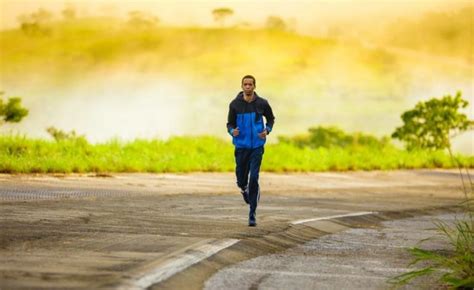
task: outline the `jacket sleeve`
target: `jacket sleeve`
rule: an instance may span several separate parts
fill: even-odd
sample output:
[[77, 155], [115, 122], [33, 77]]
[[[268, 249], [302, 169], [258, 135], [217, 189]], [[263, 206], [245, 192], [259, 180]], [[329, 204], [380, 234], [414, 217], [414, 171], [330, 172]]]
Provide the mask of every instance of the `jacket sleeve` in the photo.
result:
[[274, 125], [274, 120], [275, 118], [271, 107], [269, 103], [267, 102], [265, 109], [263, 114], [264, 114], [267, 124], [266, 122], [266, 127], [267, 131], [269, 134], [272, 130]]
[[232, 131], [236, 128], [236, 113], [234, 109], [232, 107], [232, 103], [229, 105], [229, 109], [227, 123], [227, 132], [231, 135], [232, 135]]

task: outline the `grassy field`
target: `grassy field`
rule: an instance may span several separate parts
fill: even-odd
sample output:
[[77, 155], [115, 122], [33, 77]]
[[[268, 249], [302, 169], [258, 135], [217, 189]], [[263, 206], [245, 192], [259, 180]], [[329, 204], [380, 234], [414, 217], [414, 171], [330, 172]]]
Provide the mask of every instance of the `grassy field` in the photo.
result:
[[[234, 167], [233, 146], [227, 141], [213, 137], [174, 137], [167, 140], [137, 140], [130, 142], [123, 142], [116, 140], [98, 144], [91, 144], [81, 138], [70, 140], [53, 141], [16, 136], [0, 136], [0, 173], [78, 173], [95, 172], [99, 173], [126, 172], [151, 172], [155, 173], [174, 172], [216, 171], [221, 172], [232, 171]], [[323, 171], [411, 169], [418, 168], [455, 168], [447, 154], [443, 152], [414, 151], [410, 152], [397, 148], [390, 143], [383, 146], [374, 146], [354, 145], [343, 147], [339, 146], [311, 148], [306, 146], [302, 147], [288, 142], [266, 145], [262, 170], [272, 172], [300, 172]], [[463, 165], [472, 168], [474, 167], [474, 156], [457, 156]]]

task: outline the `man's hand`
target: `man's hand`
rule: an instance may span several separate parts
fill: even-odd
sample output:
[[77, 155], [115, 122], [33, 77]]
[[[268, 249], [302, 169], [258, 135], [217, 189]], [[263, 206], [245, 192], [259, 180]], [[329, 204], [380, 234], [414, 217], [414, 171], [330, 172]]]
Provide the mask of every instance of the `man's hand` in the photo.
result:
[[258, 134], [258, 136], [262, 139], [266, 139], [266, 137], [268, 133], [266, 129], [265, 130]]
[[237, 137], [238, 136], [240, 132], [238, 127], [237, 127], [232, 131], [232, 135], [235, 137]]

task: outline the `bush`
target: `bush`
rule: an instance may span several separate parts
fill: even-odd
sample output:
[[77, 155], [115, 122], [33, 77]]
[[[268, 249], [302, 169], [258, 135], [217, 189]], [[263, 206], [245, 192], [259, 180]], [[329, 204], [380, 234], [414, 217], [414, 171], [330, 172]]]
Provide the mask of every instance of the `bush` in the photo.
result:
[[342, 148], [355, 147], [364, 147], [381, 148], [390, 145], [390, 140], [386, 137], [380, 139], [369, 134], [358, 132], [349, 134], [336, 127], [327, 127], [320, 126], [316, 127], [312, 127], [308, 129], [309, 133], [293, 137], [278, 136], [278, 140], [283, 143], [288, 143], [296, 146], [300, 148], [306, 147], [313, 148], [317, 148], [322, 147], [327, 148], [338, 147]]

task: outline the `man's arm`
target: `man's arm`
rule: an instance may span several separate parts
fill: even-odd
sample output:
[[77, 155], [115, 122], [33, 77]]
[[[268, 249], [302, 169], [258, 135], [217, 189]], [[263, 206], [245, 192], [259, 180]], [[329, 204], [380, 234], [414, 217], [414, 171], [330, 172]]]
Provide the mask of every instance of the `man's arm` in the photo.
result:
[[227, 124], [227, 131], [231, 136], [235, 136], [232, 134], [235, 132], [233, 132], [237, 125], [236, 124], [236, 114], [230, 103], [229, 108]]
[[271, 132], [274, 125], [274, 122], [275, 118], [271, 107], [269, 103], [267, 101], [267, 106], [266, 106], [263, 114], [265, 117], [267, 123], [266, 124], [266, 129], [268, 135]]

